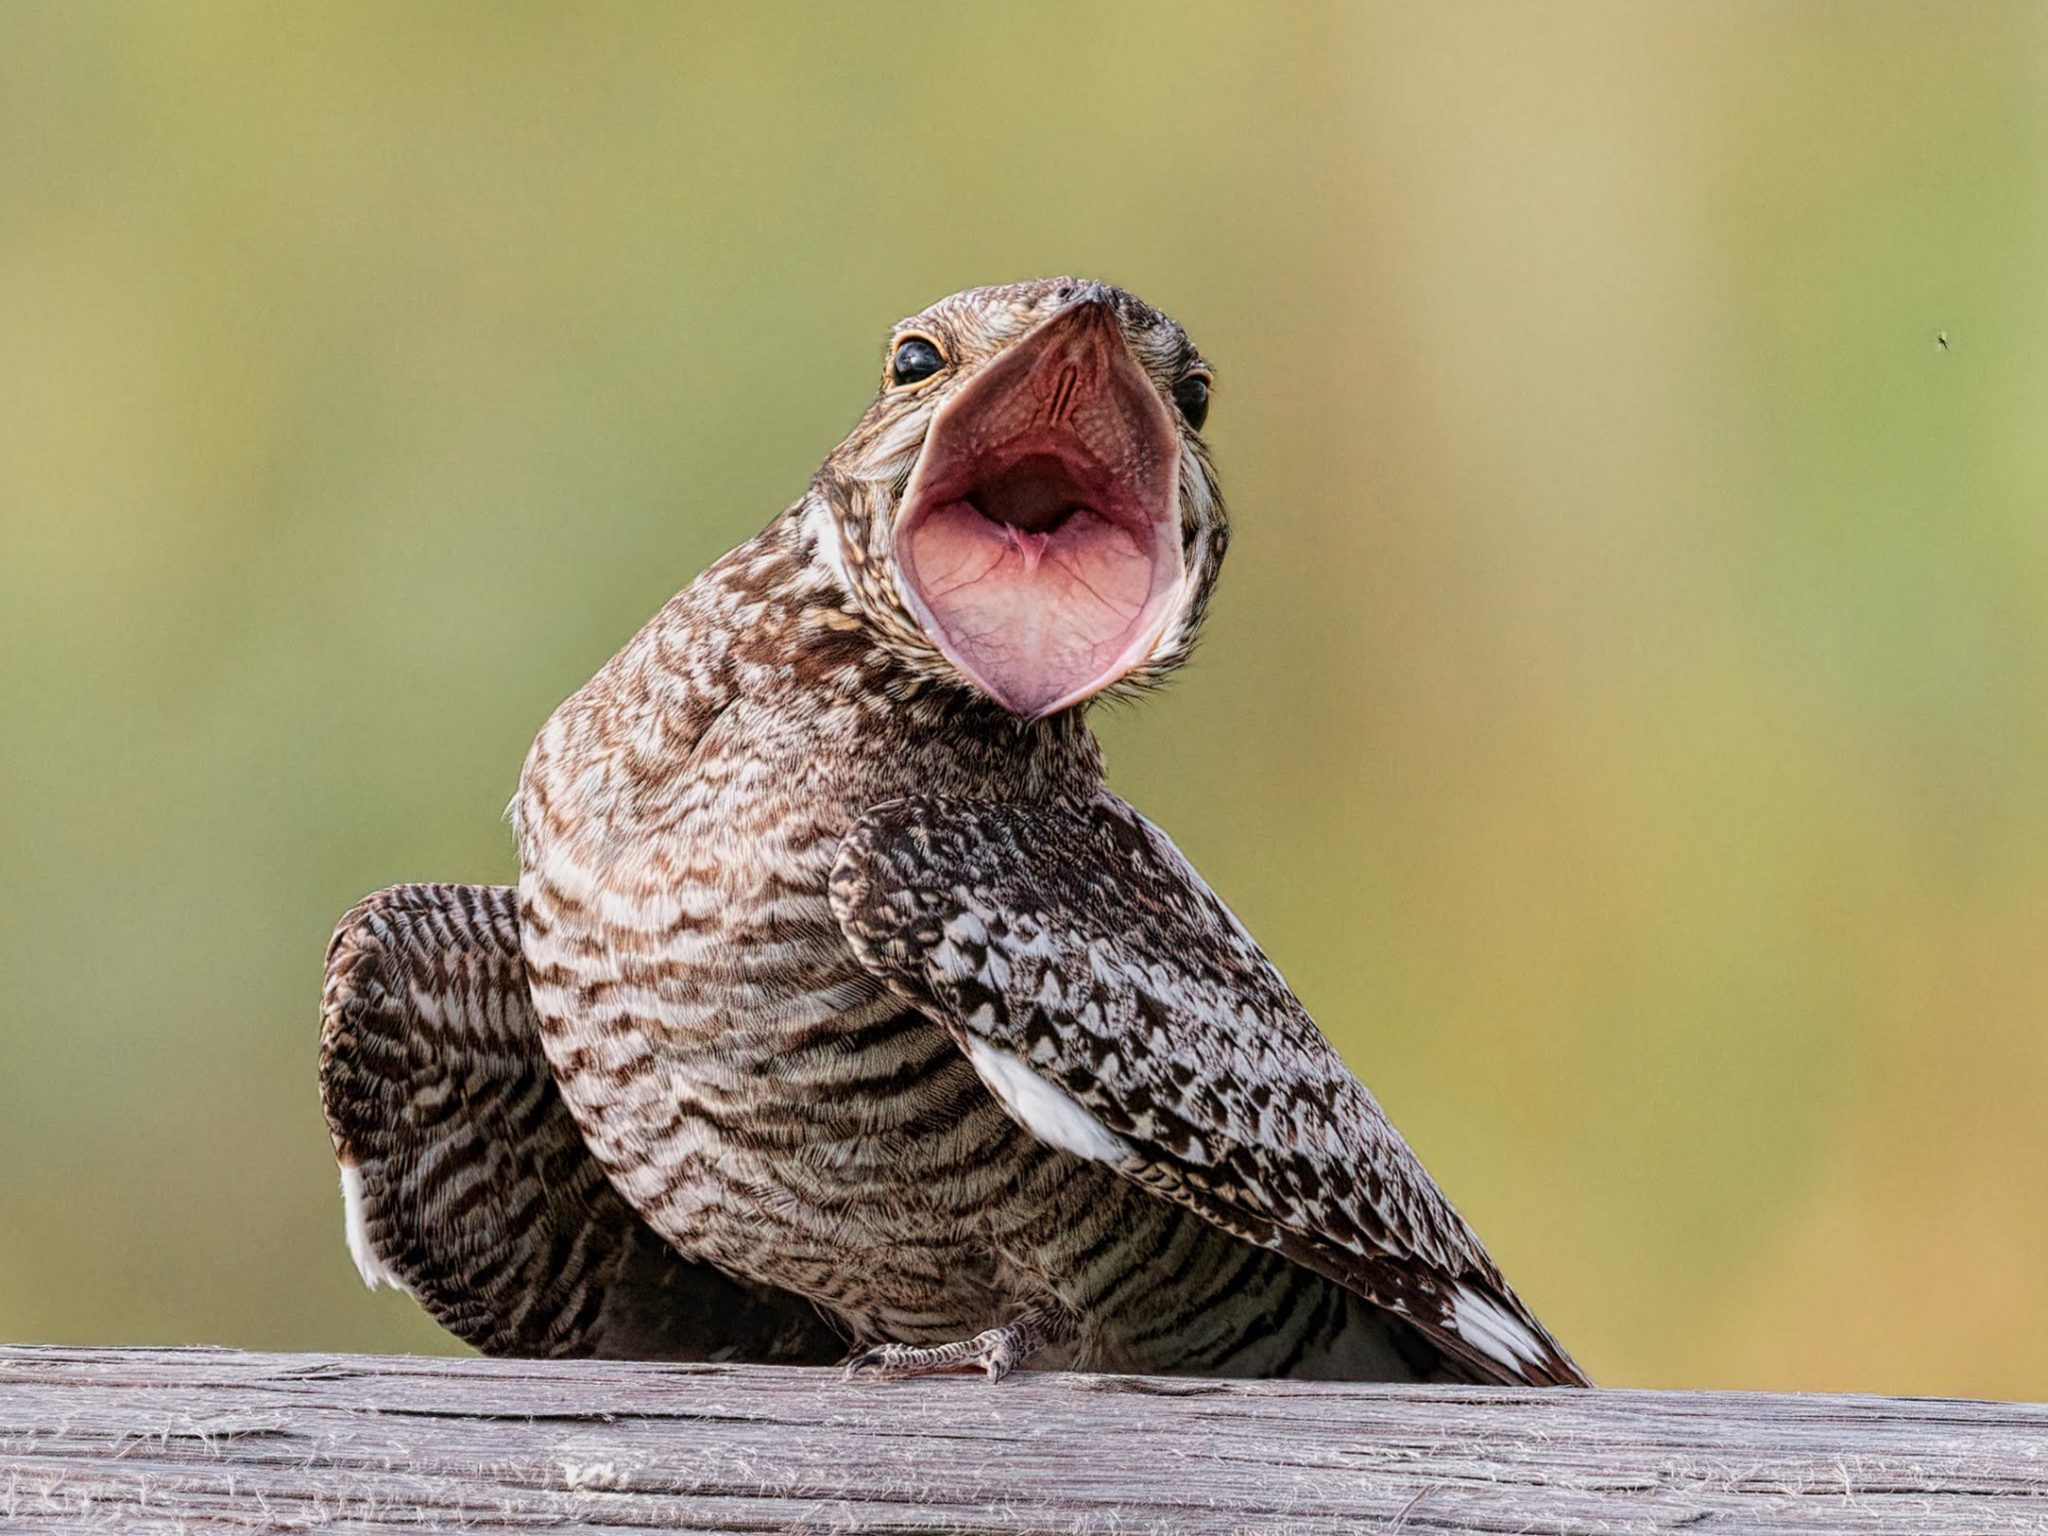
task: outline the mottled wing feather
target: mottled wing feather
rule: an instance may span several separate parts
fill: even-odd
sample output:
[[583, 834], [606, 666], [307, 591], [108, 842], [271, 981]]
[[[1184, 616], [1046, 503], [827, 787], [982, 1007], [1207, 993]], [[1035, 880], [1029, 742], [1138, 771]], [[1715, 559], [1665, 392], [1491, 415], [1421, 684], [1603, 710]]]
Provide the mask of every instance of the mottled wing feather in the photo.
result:
[[[876, 807], [843, 843], [832, 882], [834, 912], [864, 964], [950, 1028], [1005, 1105], [1042, 1138], [1108, 1162], [1155, 1193], [1188, 1206], [1240, 1237], [1281, 1251], [1414, 1324], [1461, 1374], [1477, 1381], [1579, 1384], [1586, 1378], [1510, 1290], [1470, 1230], [1247, 933], [1160, 831], [1106, 792], [1088, 804], [1031, 806], [920, 797]], [[1018, 1094], [1018, 1064], [1057, 1092], [1030, 1103]], [[1091, 1141], [1084, 1119], [1108, 1133]]]
[[349, 1244], [367, 1281], [406, 1288], [448, 1330], [489, 1354], [828, 1364], [843, 1354], [843, 1344], [806, 1301], [683, 1259], [631, 1212], [592, 1159], [553, 1083], [536, 1034], [520, 954], [515, 892], [501, 887], [410, 885], [379, 892], [345, 915], [329, 948], [322, 1020], [321, 1092], [348, 1199]]

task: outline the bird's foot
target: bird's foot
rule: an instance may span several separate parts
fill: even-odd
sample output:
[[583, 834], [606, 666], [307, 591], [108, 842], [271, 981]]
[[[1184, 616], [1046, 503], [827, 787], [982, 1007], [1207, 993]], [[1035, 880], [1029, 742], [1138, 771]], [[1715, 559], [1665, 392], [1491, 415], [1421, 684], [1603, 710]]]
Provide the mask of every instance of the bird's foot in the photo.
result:
[[1022, 1361], [1053, 1341], [1053, 1333], [1042, 1319], [1029, 1316], [1017, 1322], [984, 1331], [968, 1339], [935, 1346], [920, 1346], [892, 1343], [872, 1347], [846, 1361], [846, 1379], [895, 1380], [927, 1375], [983, 1371], [991, 1382], [1001, 1381]]

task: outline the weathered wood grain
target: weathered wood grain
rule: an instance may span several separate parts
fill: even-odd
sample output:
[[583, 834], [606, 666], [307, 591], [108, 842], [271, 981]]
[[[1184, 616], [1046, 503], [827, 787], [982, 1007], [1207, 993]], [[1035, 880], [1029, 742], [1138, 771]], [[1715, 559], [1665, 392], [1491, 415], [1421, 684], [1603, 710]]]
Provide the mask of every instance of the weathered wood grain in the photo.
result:
[[1588, 1392], [1209, 1382], [1021, 1374], [996, 1387], [977, 1379], [852, 1385], [831, 1372], [788, 1369], [244, 1354], [235, 1352], [0, 1348], [0, 1531], [35, 1532], [684, 1530], [690, 1532], [1222, 1533], [1461, 1532], [1909, 1533], [1918, 1536], [2048, 1533], [2048, 1406], [1964, 1401], [1612, 1391]]

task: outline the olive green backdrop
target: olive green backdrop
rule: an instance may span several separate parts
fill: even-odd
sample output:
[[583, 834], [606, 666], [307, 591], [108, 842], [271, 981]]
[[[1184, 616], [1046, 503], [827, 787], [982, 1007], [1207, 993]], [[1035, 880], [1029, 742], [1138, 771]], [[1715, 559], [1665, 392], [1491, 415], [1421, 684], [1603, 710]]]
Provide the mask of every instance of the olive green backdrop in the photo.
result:
[[1214, 439], [1239, 534], [1203, 654], [1173, 693], [1103, 721], [1116, 785], [1168, 827], [1258, 934], [1543, 1315], [1605, 1381], [2048, 1395], [2048, 12], [2025, 6], [1358, 7], [25, 5], [0, 14], [0, 1338], [363, 1349], [449, 1348], [403, 1297], [365, 1294], [349, 1266], [313, 1077], [321, 949], [340, 910], [383, 883], [514, 875], [502, 809], [535, 728], [675, 587], [790, 501], [869, 395], [892, 320], [959, 286], [1066, 270], [1115, 278], [1181, 317], [1218, 365]]

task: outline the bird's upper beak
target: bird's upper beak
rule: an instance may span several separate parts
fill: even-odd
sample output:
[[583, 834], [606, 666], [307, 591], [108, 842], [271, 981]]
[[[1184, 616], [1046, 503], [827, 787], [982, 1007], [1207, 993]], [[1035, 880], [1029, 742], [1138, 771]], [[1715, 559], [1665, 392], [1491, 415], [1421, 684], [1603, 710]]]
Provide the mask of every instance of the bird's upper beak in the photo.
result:
[[1129, 349], [1113, 306], [1086, 295], [1033, 330], [989, 364], [935, 414], [896, 518], [895, 547], [908, 608], [928, 637], [968, 679], [1005, 708], [1028, 719], [1045, 717], [1104, 690], [1146, 660], [1175, 611], [1185, 578], [1178, 510], [1178, 439], [1166, 406]]

